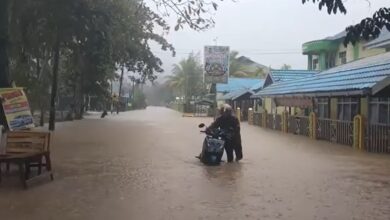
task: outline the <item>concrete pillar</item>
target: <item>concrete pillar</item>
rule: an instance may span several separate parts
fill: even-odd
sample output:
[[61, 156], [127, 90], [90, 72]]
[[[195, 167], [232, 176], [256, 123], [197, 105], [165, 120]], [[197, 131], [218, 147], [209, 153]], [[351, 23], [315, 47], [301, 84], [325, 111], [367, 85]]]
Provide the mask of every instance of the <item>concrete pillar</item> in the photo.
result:
[[312, 54], [308, 54], [308, 70], [312, 70], [313, 68], [313, 62], [312, 58], [313, 58]]
[[268, 113], [266, 109], [264, 109], [262, 116], [262, 125], [261, 126], [265, 128], [268, 126], [266, 126], [267, 124], [267, 113]]
[[364, 118], [368, 118], [368, 110], [369, 106], [368, 99], [366, 96], [365, 98], [361, 98], [360, 101], [360, 113]]
[[338, 114], [337, 105], [338, 103], [337, 98], [331, 98], [330, 101], [330, 118], [334, 120], [337, 120], [338, 118]]
[[309, 116], [309, 129], [310, 135], [309, 135], [312, 139], [316, 139], [317, 137], [317, 117], [315, 113], [316, 112], [311, 112]]
[[282, 132], [288, 133], [288, 121], [289, 113], [286, 109], [282, 114]]
[[365, 129], [364, 118], [362, 115], [358, 115], [354, 117], [353, 122], [353, 145], [354, 149], [361, 150], [365, 149], [364, 144], [364, 137]]
[[253, 114], [254, 112], [252, 108], [249, 108], [248, 111], [248, 124], [253, 125], [254, 123], [254, 119]]
[[355, 60], [359, 59], [359, 43], [356, 43], [353, 47], [353, 59]]
[[319, 66], [320, 70], [326, 70], [326, 52], [321, 52], [319, 56]]

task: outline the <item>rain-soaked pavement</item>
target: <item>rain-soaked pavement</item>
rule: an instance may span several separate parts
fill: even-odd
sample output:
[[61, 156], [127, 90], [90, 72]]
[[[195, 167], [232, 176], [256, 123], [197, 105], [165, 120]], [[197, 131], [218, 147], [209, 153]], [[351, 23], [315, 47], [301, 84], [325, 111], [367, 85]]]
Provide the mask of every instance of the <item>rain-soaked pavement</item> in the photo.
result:
[[96, 114], [84, 120], [59, 124], [54, 139], [52, 150], [56, 181], [50, 182], [43, 180], [26, 190], [21, 189], [16, 177], [7, 177], [0, 185], [0, 220], [27, 219], [31, 220], [62, 219], [124, 220], [133, 219], [290, 219], [303, 220], [319, 219], [340, 220], [355, 219], [390, 219], [390, 155], [374, 155], [356, 152], [345, 146], [340, 146], [292, 135], [287, 135], [243, 124], [242, 128], [244, 159], [241, 163], [224, 164], [218, 167], [207, 167], [200, 164], [194, 157], [200, 150], [203, 137], [198, 131], [197, 124], [203, 121], [209, 123], [211, 119], [183, 118], [176, 112], [163, 108], [148, 108], [147, 110], [130, 112], [99, 119]]

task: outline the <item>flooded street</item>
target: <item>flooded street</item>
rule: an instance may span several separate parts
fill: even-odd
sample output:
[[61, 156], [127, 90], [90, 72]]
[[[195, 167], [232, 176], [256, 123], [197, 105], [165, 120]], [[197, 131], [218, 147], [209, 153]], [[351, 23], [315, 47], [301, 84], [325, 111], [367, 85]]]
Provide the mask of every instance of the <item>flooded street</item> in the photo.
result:
[[342, 219], [390, 219], [390, 156], [355, 152], [349, 147], [311, 140], [305, 137], [284, 134], [248, 125], [243, 122], [242, 131], [244, 158], [240, 163], [223, 164], [217, 167], [205, 167], [194, 156], [199, 153], [204, 136], [200, 134], [197, 125], [201, 122], [210, 123], [212, 119], [184, 118], [178, 113], [164, 108], [151, 107], [144, 111], [127, 112], [101, 119], [96, 115], [92, 115], [83, 120], [58, 124], [52, 146], [52, 157], [55, 175], [55, 181], [49, 182], [43, 181], [33, 185], [27, 190], [22, 189], [16, 177], [5, 178], [0, 186], [0, 220], [32, 219], [102, 219], [243, 219], [294, 219], [298, 220], [313, 219], [329, 220]]

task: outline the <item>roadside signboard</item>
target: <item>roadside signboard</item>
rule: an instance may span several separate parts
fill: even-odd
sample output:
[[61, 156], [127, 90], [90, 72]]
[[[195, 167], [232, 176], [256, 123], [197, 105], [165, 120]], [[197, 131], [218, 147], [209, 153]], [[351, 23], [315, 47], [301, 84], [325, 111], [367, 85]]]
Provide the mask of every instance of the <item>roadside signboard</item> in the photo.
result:
[[8, 126], [10, 130], [17, 130], [30, 128], [34, 127], [34, 123], [27, 98], [22, 88], [5, 88], [0, 90], [0, 96], [2, 104], [3, 109], [5, 114]]
[[206, 83], [228, 83], [229, 71], [229, 47], [225, 46], [205, 46], [204, 51], [204, 79]]

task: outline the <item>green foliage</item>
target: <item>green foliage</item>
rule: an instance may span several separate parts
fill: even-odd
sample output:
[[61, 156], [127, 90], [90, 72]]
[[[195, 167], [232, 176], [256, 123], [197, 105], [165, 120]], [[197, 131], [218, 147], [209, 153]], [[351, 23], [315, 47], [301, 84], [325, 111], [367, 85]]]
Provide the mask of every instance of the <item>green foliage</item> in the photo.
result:
[[139, 89], [138, 85], [134, 90], [133, 98], [132, 103], [132, 108], [135, 109], [141, 109], [146, 107], [146, 98], [144, 93], [140, 87]]
[[[252, 66], [247, 63], [243, 63], [238, 57], [239, 53], [236, 51], [231, 51], [230, 54], [229, 75], [233, 77], [246, 78], [265, 78], [266, 74], [265, 67], [264, 68], [257, 66]], [[255, 64], [254, 62], [247, 59], [248, 61], [252, 62]]]
[[247, 74], [244, 72], [243, 71], [244, 66], [243, 65], [238, 59], [238, 54], [240, 54], [236, 51], [232, 51], [230, 52], [229, 61], [229, 74], [230, 76], [241, 77], [247, 77]]
[[[140, 83], [156, 79], [155, 73], [162, 72], [162, 61], [153, 54], [149, 45], [152, 40], [161, 46], [161, 50], [170, 50], [174, 56], [173, 46], [166, 41], [164, 37], [169, 27], [160, 15], [154, 12], [141, 1], [118, 0], [114, 1], [106, 0], [14, 0], [10, 8], [10, 35], [11, 43], [9, 60], [11, 65], [12, 78], [17, 85], [25, 87], [33, 108], [44, 110], [49, 106], [48, 99], [57, 100], [56, 92], [58, 87], [60, 97], [73, 97], [72, 110], [81, 118], [85, 104], [85, 96], [101, 97], [102, 102], [109, 101], [110, 93], [110, 81], [116, 77], [115, 71], [122, 68], [139, 75]], [[161, 35], [154, 32], [157, 28], [165, 31]], [[55, 111], [54, 100], [50, 106], [51, 111]], [[58, 70], [52, 65], [59, 63]], [[60, 56], [55, 56], [57, 49]], [[49, 88], [53, 88], [50, 94]]]
[[[377, 38], [380, 34], [384, 27], [385, 28], [390, 31], [390, 8], [383, 7], [378, 10], [374, 13], [372, 17], [365, 18], [355, 25], [350, 26], [346, 28], [347, 34], [346, 39], [345, 37], [344, 44], [346, 45], [351, 41], [354, 45], [358, 41], [362, 39], [368, 40], [373, 38]], [[342, 0], [302, 0], [303, 4], [311, 1], [314, 3], [318, 2], [320, 11], [324, 6], [327, 8], [327, 11], [330, 15], [333, 11], [334, 14], [340, 12], [346, 15], [347, 11]]]
[[188, 58], [182, 60], [180, 63], [173, 66], [172, 75], [168, 77], [168, 81], [166, 83], [173, 91], [176, 96], [184, 96], [187, 101], [193, 96], [200, 96], [205, 94], [205, 88], [203, 82], [203, 67], [199, 61], [199, 57], [193, 54], [189, 54]]

